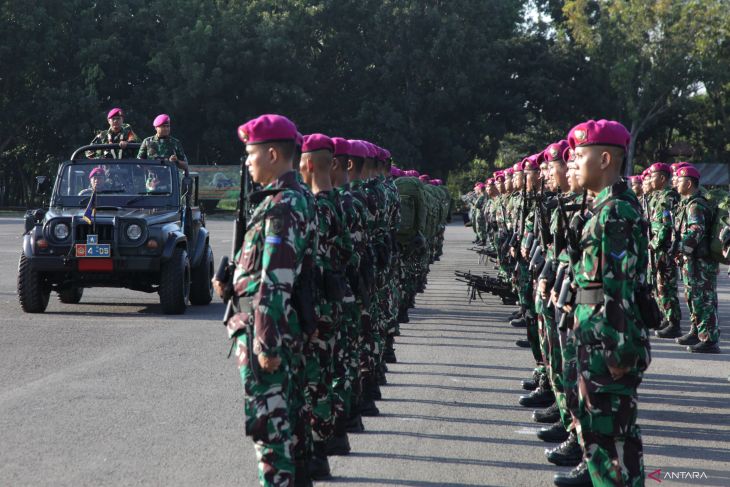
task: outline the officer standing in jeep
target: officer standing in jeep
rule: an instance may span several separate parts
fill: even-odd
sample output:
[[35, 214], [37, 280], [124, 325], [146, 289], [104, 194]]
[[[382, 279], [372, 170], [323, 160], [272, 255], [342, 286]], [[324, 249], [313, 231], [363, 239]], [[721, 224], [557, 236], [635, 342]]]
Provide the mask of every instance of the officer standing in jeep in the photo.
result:
[[110, 128], [100, 131], [89, 144], [119, 144], [120, 149], [106, 149], [102, 151], [87, 151], [87, 157], [92, 158], [119, 158], [131, 156], [126, 149], [128, 143], [136, 143], [140, 141], [139, 137], [135, 134], [130, 125], [124, 123], [124, 114], [121, 108], [113, 108], [107, 113], [107, 118]]
[[170, 117], [166, 114], [160, 114], [154, 119], [153, 124], [156, 131], [155, 135], [144, 139], [137, 155], [138, 159], [159, 158], [165, 158], [175, 163], [180, 170], [184, 170], [188, 168], [187, 158], [179, 140], [170, 136]]

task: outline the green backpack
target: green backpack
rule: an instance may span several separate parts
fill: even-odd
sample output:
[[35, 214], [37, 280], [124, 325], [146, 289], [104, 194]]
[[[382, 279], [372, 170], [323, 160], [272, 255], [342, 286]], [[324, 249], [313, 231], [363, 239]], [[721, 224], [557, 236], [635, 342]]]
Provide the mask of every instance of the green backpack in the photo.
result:
[[398, 177], [394, 182], [398, 190], [400, 198], [400, 208], [401, 222], [397, 234], [398, 240], [402, 243], [407, 243], [419, 233], [425, 234], [425, 229], [427, 217], [427, 209], [425, 203], [425, 196], [423, 187], [423, 183], [414, 177]]
[[730, 194], [722, 190], [707, 191], [703, 194], [706, 205], [710, 211], [711, 217], [708, 225], [709, 233], [708, 237], [709, 259], [724, 265], [730, 264], [730, 253], [726, 257], [723, 252], [723, 243], [721, 239], [721, 233], [726, 227], [730, 227]]

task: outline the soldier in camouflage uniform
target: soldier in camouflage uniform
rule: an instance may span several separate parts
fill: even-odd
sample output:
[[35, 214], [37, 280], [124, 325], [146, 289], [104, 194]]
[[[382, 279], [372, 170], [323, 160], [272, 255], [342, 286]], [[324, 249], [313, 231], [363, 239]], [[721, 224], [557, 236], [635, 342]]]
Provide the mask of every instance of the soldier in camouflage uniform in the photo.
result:
[[[248, 167], [254, 182], [264, 185], [264, 190], [251, 195], [250, 200], [255, 209], [246, 229], [243, 246], [235, 257], [236, 269], [233, 279], [235, 295], [239, 296], [240, 312], [229, 319], [227, 324], [228, 334], [234, 340], [235, 352], [245, 393], [246, 432], [254, 441], [259, 467], [259, 478], [262, 486], [281, 486], [294, 485], [296, 475], [306, 475], [306, 465], [297, 464], [295, 469], [294, 448], [303, 439], [295, 437], [303, 393], [297, 377], [302, 361], [302, 347], [306, 340], [305, 311], [295, 298], [299, 284], [297, 279], [317, 237], [316, 216], [307, 202], [293, 170], [294, 142], [297, 129], [291, 121], [278, 115], [264, 115], [239, 127], [239, 136], [246, 145]], [[214, 286], [219, 295], [223, 294], [222, 284], [214, 279]], [[307, 477], [299, 485], [310, 484]]]
[[630, 176], [629, 180], [631, 188], [635, 193], [637, 197], [641, 199], [643, 195], [643, 178], [639, 174], [635, 176]]
[[[366, 191], [364, 167], [368, 149], [361, 140], [349, 140], [348, 174], [354, 204], [360, 215], [363, 232], [362, 244], [358, 252], [360, 260], [358, 293], [361, 310], [362, 345], [360, 351], [360, 381], [355, 386], [359, 391], [357, 405], [354, 411], [360, 416], [377, 416], [379, 411], [374, 401], [380, 398], [376, 375], [376, 357], [379, 352], [379, 331], [372, 312], [376, 302], [375, 295], [376, 283], [375, 270], [374, 233], [377, 207]], [[356, 424], [358, 417], [353, 417], [348, 427], [353, 431], [362, 430], [361, 424]]]
[[335, 362], [341, 371], [344, 367], [344, 350], [339, 348], [335, 357], [336, 340], [341, 333], [342, 315], [342, 302], [345, 292], [345, 253], [343, 213], [338, 193], [332, 187], [330, 173], [334, 149], [333, 140], [322, 134], [312, 134], [304, 137], [299, 168], [303, 181], [314, 193], [318, 224], [318, 246], [317, 251], [318, 323], [317, 330], [305, 347], [307, 387], [304, 393], [310, 407], [313, 441], [313, 454], [309, 467], [310, 476], [316, 481], [330, 478], [330, 469], [326, 452], [326, 444], [334, 436], [335, 407], [339, 416], [343, 417], [344, 405], [333, 393]]
[[170, 136], [170, 117], [165, 114], [160, 114], [154, 119], [153, 124], [156, 134], [143, 140], [137, 155], [138, 159], [159, 158], [168, 159], [176, 164], [180, 170], [186, 170], [188, 166], [187, 158], [179, 140]]
[[700, 174], [694, 166], [685, 166], [678, 169], [675, 175], [677, 179], [677, 189], [681, 198], [675, 221], [677, 237], [677, 258], [680, 264], [690, 316], [691, 327], [688, 334], [676, 340], [679, 344], [687, 345], [688, 351], [699, 353], [719, 353], [719, 332], [717, 318], [717, 281], [718, 263], [709, 256], [710, 225], [714, 216], [713, 210], [701, 191], [699, 184]]
[[655, 332], [656, 336], [663, 338], [676, 338], [682, 335], [680, 326], [681, 314], [678, 292], [677, 266], [675, 260], [669, 254], [673, 233], [673, 216], [679, 200], [679, 195], [671, 186], [671, 169], [667, 164], [655, 163], [649, 169], [649, 178], [652, 189], [651, 204], [649, 209], [650, 237], [649, 245], [650, 253], [650, 268], [653, 272], [654, 295], [658, 305], [664, 316], [663, 327]]
[[345, 138], [332, 137], [334, 152], [330, 173], [332, 186], [336, 188], [342, 206], [344, 230], [343, 235], [343, 244], [346, 280], [342, 302], [342, 321], [335, 345], [335, 357], [342, 357], [342, 361], [336, 360], [333, 392], [342, 406], [342, 412], [335, 408], [335, 419], [333, 436], [327, 446], [327, 455], [345, 455], [349, 453], [350, 447], [347, 431], [348, 419], [352, 417], [355, 431], [359, 431], [362, 422], [354, 407], [359, 389], [359, 355], [364, 339], [361, 326], [361, 299], [357, 296], [359, 288], [358, 270], [360, 263], [360, 255], [363, 251], [363, 226], [361, 217], [351, 191], [348, 175], [349, 143]]
[[109, 149], [95, 152], [91, 151], [87, 151], [87, 157], [106, 158], [129, 158], [133, 157], [126, 149], [128, 143], [136, 143], [140, 141], [139, 137], [135, 134], [131, 126], [124, 123], [124, 115], [121, 108], [113, 108], [108, 112], [107, 117], [109, 128], [99, 132], [89, 144], [119, 144], [120, 150]]
[[642, 218], [640, 205], [635, 195], [621, 178], [624, 155], [630, 139], [628, 131], [618, 122], [602, 120], [596, 122], [592, 120], [575, 126], [569, 134], [568, 141], [575, 154], [579, 182], [596, 196], [592, 211], [582, 231], [582, 255], [573, 270], [576, 290], [574, 331], [577, 347], [579, 406], [578, 410], [579, 432], [584, 448], [584, 462], [566, 476], [556, 476], [556, 484], [565, 485], [565, 477], [585, 477], [585, 465], [594, 486], [623, 485], [640, 486], [644, 481], [641, 434], [637, 424], [637, 389], [650, 362], [648, 334], [635, 298], [638, 286], [645, 282], [647, 256], [646, 220]]

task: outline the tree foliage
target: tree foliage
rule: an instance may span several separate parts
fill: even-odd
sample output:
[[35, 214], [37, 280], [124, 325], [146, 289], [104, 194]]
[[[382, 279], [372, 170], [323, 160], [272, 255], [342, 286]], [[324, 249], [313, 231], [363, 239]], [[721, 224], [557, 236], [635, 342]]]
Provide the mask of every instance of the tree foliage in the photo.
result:
[[[636, 136], [638, 158], [655, 157], [680, 140], [695, 147], [698, 156], [729, 161], [727, 113], [730, 109], [728, 13], [723, 0], [659, 1], [635, 0], [257, 0], [0, 0], [0, 181], [0, 205], [28, 205], [33, 175], [54, 173], [56, 163], [107, 125], [104, 116], [109, 107], [120, 106], [140, 137], [152, 134], [151, 120], [160, 112], [172, 115], [173, 134], [182, 140], [191, 161], [204, 164], [236, 163], [243, 151], [235, 135], [236, 127], [250, 117], [269, 112], [288, 114], [303, 131], [370, 139], [388, 148], [405, 165], [444, 179], [451, 170], [486, 177], [487, 172], [544, 148], [582, 118], [614, 117], [627, 123]], [[538, 21], [525, 20], [537, 11]]]

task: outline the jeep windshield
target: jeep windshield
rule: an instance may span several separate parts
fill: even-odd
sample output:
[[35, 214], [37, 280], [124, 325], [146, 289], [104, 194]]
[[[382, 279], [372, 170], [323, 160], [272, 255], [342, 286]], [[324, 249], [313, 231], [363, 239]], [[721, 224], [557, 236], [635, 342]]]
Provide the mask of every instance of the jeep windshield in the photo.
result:
[[151, 208], [175, 206], [179, 203], [175, 196], [179, 181], [172, 179], [179, 177], [177, 170], [171, 166], [157, 161], [138, 160], [123, 162], [114, 162], [107, 160], [69, 162], [61, 168], [53, 197], [53, 205], [68, 207], [86, 207], [94, 190], [90, 176], [94, 172], [93, 176], [97, 196], [96, 207], [120, 207]]

